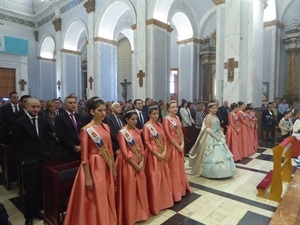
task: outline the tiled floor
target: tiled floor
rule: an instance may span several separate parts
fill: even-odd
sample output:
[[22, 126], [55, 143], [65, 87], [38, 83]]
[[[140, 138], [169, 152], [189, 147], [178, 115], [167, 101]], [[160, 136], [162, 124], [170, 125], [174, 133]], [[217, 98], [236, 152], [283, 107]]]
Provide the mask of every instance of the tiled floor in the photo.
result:
[[[201, 177], [196, 177], [188, 176], [193, 193], [183, 198], [180, 202], [175, 204], [171, 209], [164, 210], [157, 215], [151, 217], [148, 221], [137, 223], [141, 225], [151, 224], [156, 225], [160, 224], [167, 225], [198, 225], [202, 224], [211, 225], [268, 225], [273, 214], [278, 206], [277, 202], [257, 197], [256, 186], [264, 177], [272, 167], [272, 149], [260, 148], [256, 153], [249, 157], [242, 160], [237, 163], [237, 172], [234, 177], [229, 179], [215, 180], [208, 179]], [[12, 191], [8, 191], [2, 186], [0, 186], [0, 200], [5, 206], [9, 215], [9, 219], [12, 225], [24, 225], [24, 219], [22, 213], [14, 204], [20, 208], [18, 201], [16, 183]], [[34, 225], [41, 225], [44, 221], [34, 220]]]

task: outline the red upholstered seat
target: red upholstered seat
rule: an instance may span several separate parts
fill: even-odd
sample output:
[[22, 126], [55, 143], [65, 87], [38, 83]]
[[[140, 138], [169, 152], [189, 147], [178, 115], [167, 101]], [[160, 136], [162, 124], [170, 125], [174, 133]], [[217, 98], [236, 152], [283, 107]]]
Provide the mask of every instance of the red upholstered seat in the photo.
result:
[[268, 188], [271, 183], [272, 179], [273, 170], [271, 170], [257, 186], [257, 189], [266, 190]]

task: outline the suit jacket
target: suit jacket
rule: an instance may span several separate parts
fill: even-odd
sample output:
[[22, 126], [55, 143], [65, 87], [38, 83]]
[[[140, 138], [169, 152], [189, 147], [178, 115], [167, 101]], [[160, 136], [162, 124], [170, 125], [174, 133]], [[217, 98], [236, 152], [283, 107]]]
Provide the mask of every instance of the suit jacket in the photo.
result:
[[[120, 129], [120, 127], [116, 119], [114, 114], [111, 114], [106, 117], [105, 122], [109, 126], [110, 130], [111, 140], [112, 138], [112, 144], [113, 150], [114, 152], [120, 148], [117, 140], [117, 136], [118, 132]], [[119, 117], [121, 121], [123, 126], [124, 126], [124, 124], [121, 118]]]
[[220, 108], [219, 106], [217, 113], [217, 117], [218, 117], [220, 121], [220, 125], [223, 127], [228, 126], [229, 107], [221, 106]]
[[143, 116], [144, 122], [143, 124], [141, 120], [140, 122], [140, 118], [138, 113], [137, 117], [137, 121], [136, 128], [140, 129], [140, 131], [143, 127], [143, 125], [147, 123], [149, 118], [148, 117], [148, 116], [145, 112], [141, 111]]
[[73, 161], [80, 160], [80, 154], [74, 152], [74, 146], [80, 144], [79, 135], [80, 129], [83, 127], [84, 123], [83, 118], [79, 114], [75, 113], [75, 118], [77, 125], [77, 131], [74, 127], [67, 111], [64, 111], [64, 112], [60, 114], [55, 117], [55, 131], [56, 135], [59, 140], [59, 145], [61, 157], [62, 162], [69, 162]]
[[14, 121], [13, 126], [12, 135], [13, 147], [16, 152], [17, 161], [25, 166], [37, 164], [41, 164], [45, 163], [49, 160], [49, 156], [50, 156], [48, 147], [50, 142], [49, 131], [49, 127], [47, 122], [44, 118], [38, 117], [38, 124], [39, 134], [37, 135], [35, 128], [32, 123], [30, 119], [27, 115], [25, 115]]
[[[4, 143], [9, 144], [11, 144], [11, 139], [10, 134], [12, 130], [14, 118], [14, 114], [15, 114], [12, 107], [10, 103], [8, 103], [0, 108], [0, 126], [1, 126], [4, 133]], [[19, 103], [19, 111], [23, 111], [23, 109], [21, 105]], [[16, 113], [18, 113], [17, 111]]]

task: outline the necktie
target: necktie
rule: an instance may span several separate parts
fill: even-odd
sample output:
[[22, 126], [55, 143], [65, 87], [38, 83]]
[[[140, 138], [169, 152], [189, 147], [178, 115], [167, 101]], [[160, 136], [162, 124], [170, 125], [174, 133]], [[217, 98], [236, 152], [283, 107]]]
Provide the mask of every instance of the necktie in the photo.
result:
[[36, 118], [32, 118], [31, 121], [32, 119], [32, 123], [35, 131], [37, 135], [38, 135], [38, 134], [36, 126]]
[[15, 107], [14, 112], [18, 112], [19, 110], [18, 111], [18, 106], [16, 105], [14, 105], [14, 109]]
[[[76, 130], [77, 131], [77, 124], [75, 118], [74, 119], [74, 115], [72, 112], [70, 115], [72, 124], [73, 126]], [[79, 132], [77, 132], [77, 133], [78, 133]]]
[[123, 125], [119, 117], [117, 116], [116, 115], [116, 119], [118, 123], [120, 130], [123, 126]]
[[142, 117], [142, 112], [140, 110], [139, 114], [140, 120], [142, 124], [144, 124], [143, 115]]

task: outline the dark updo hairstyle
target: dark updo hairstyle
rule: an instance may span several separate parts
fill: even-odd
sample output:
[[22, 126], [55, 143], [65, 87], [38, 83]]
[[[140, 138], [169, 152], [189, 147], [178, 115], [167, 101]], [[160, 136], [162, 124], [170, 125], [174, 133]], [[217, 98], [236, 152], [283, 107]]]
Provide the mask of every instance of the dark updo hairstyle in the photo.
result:
[[246, 106], [245, 110], [252, 110], [254, 108], [250, 105], [252, 105], [252, 103], [248, 103]]
[[238, 107], [238, 104], [236, 103], [232, 103], [230, 106], [231, 109], [233, 110]]
[[244, 103], [245, 102], [239, 101], [238, 104], [239, 107], [241, 107]]
[[100, 105], [104, 105], [105, 107], [105, 103], [101, 98], [97, 97], [99, 98], [92, 97], [94, 98], [89, 99], [89, 102], [88, 107], [89, 111], [92, 110], [96, 110]]
[[99, 99], [99, 97], [97, 96], [95, 96], [91, 98], [86, 101], [86, 112], [89, 113], [90, 113], [91, 107], [90, 109], [90, 105], [94, 102], [95, 99]]
[[127, 110], [123, 116], [123, 120], [125, 124], [127, 124], [127, 120], [129, 119], [134, 115], [138, 116], [137, 115], [137, 114], [136, 110], [128, 110], [128, 112]]
[[151, 105], [148, 109], [148, 115], [149, 115], [154, 111], [159, 111], [159, 110], [158, 106], [154, 105], [152, 107]]
[[216, 106], [218, 105], [214, 102], [212, 102], [208, 104], [208, 109], [210, 109], [215, 106]]
[[174, 103], [177, 105], [177, 101], [173, 100], [172, 100], [168, 102], [167, 105], [167, 110], [171, 109], [170, 108], [170, 105]]

